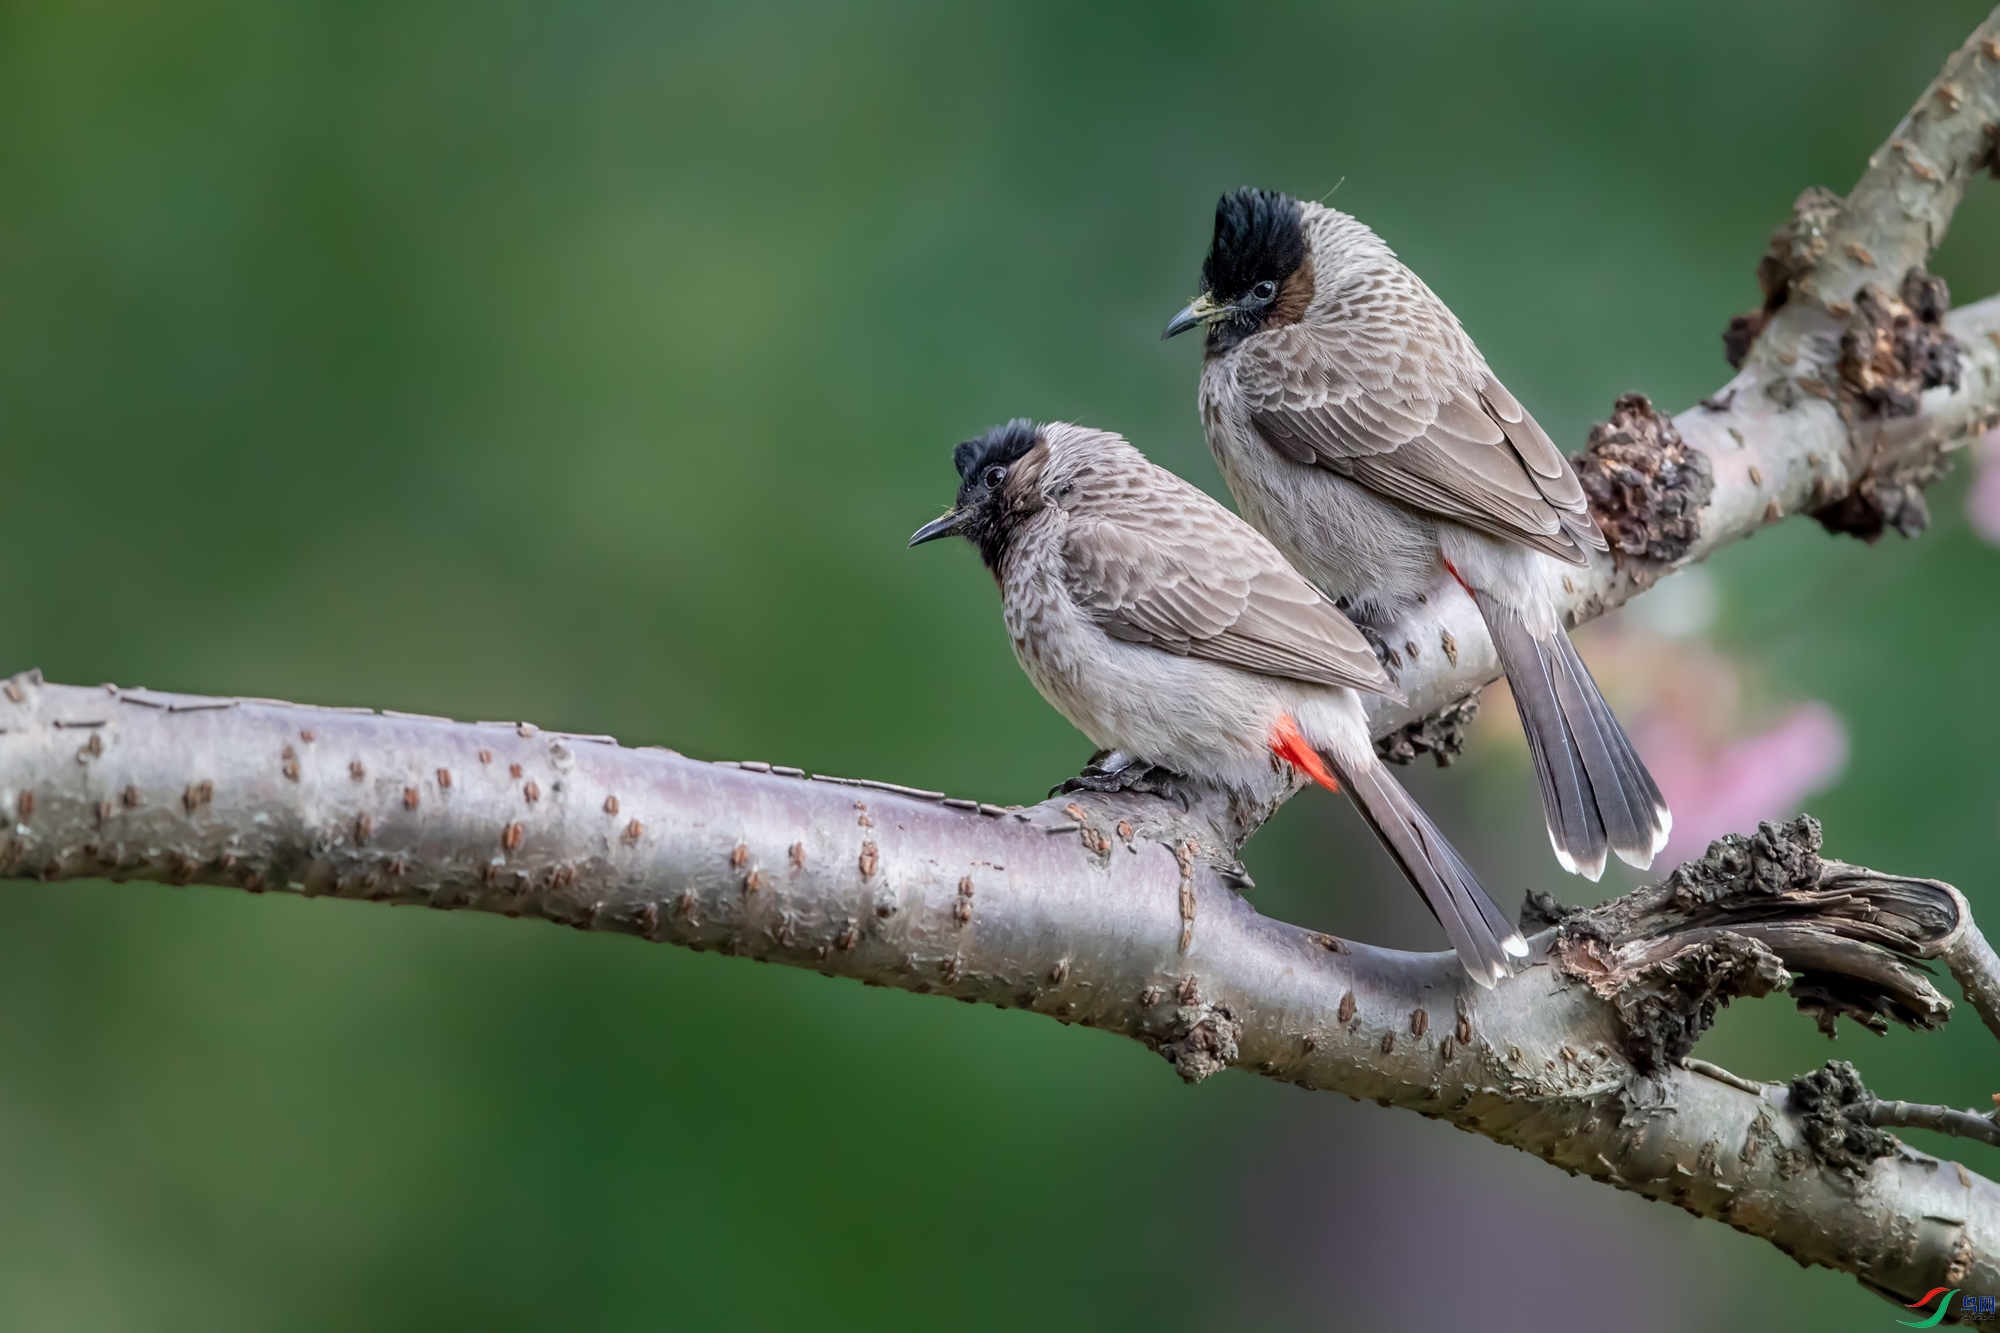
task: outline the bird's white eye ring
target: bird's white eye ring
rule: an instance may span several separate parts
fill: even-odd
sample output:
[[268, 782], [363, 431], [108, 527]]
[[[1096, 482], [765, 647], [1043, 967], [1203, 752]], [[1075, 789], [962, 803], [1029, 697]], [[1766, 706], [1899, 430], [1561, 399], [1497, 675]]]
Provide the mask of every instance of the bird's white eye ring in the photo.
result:
[[1265, 280], [1256, 284], [1252, 289], [1252, 297], [1261, 303], [1267, 303], [1275, 299], [1278, 290], [1276, 282], [1269, 280]]
[[1001, 466], [992, 466], [987, 469], [983, 477], [984, 485], [990, 489], [997, 489], [1004, 480], [1006, 475], [1006, 468]]

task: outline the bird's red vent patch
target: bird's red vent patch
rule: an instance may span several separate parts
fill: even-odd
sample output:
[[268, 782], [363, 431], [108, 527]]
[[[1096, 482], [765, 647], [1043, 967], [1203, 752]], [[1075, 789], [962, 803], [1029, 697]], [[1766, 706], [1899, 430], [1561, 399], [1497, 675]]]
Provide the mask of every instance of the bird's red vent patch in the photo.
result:
[[1293, 765], [1317, 783], [1330, 791], [1336, 792], [1340, 790], [1338, 783], [1319, 755], [1300, 733], [1293, 718], [1288, 715], [1281, 715], [1273, 730], [1269, 743], [1272, 752]]

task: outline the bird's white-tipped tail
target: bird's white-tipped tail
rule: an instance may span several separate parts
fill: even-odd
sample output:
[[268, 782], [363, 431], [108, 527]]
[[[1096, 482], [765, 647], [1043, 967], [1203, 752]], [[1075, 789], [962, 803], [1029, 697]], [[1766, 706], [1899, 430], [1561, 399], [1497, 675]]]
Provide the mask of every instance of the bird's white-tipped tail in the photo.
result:
[[1334, 772], [1362, 815], [1444, 928], [1467, 974], [1484, 988], [1512, 975], [1512, 959], [1527, 956], [1528, 949], [1518, 930], [1484, 891], [1472, 871], [1427, 815], [1373, 756], [1360, 765], [1333, 764]]
[[1551, 844], [1561, 866], [1594, 882], [1601, 878], [1609, 852], [1637, 868], [1647, 869], [1667, 841], [1672, 817], [1660, 792], [1565, 633], [1557, 626], [1538, 639], [1524, 622], [1518, 609], [1475, 589], [1473, 597], [1487, 625], [1511, 687], [1540, 786]]

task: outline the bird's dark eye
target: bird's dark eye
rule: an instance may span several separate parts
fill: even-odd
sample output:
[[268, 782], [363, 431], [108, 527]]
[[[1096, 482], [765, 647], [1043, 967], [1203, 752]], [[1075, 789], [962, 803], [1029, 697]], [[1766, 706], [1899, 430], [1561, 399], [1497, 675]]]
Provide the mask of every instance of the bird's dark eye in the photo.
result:
[[988, 468], [985, 472], [983, 478], [983, 485], [989, 489], [997, 489], [1006, 478], [1006, 467], [996, 465]]
[[1269, 280], [1264, 280], [1254, 286], [1251, 293], [1254, 299], [1261, 303], [1267, 303], [1275, 299], [1278, 290], [1276, 282]]

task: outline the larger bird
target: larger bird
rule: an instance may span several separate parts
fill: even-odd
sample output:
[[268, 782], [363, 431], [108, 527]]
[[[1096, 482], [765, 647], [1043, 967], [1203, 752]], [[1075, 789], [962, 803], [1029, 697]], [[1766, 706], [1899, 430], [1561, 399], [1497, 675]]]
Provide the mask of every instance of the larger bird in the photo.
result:
[[916, 531], [911, 546], [956, 533], [971, 540], [999, 585], [1005, 620], [1018, 661], [1042, 695], [1097, 745], [1227, 791], [1268, 791], [1276, 762], [1287, 763], [1327, 788], [1346, 792], [1444, 928], [1466, 971], [1482, 986], [1505, 976], [1527, 947], [1454, 849], [1376, 757], [1357, 690], [1397, 693], [1364, 637], [1257, 532], [1197, 488], [1150, 462], [1118, 435], [1073, 426], [1016, 420], [957, 446], [953, 458], [961, 478], [954, 510]]
[[1220, 199], [1199, 297], [1171, 320], [1162, 337], [1205, 326], [1207, 338], [1198, 399], [1206, 438], [1244, 515], [1314, 583], [1364, 624], [1387, 627], [1447, 573], [1471, 594], [1493, 639], [1525, 729], [1556, 857], [1565, 868], [1596, 880], [1608, 849], [1644, 869], [1667, 840], [1672, 818], [1657, 787], [1565, 634], [1550, 587], [1563, 565], [1584, 565], [1606, 546], [1571, 466], [1534, 419], [1502, 385], [1450, 310], [1367, 226], [1340, 211], [1273, 192], [1245, 188]]

